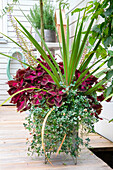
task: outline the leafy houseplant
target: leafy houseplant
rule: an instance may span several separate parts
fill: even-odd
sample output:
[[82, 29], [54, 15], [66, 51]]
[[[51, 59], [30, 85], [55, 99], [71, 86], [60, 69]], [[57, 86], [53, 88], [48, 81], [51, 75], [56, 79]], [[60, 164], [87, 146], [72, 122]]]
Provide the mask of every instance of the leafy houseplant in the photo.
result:
[[[48, 41], [52, 42], [55, 41], [55, 32], [54, 17], [54, 8], [50, 2], [51, 1], [44, 1], [43, 8], [43, 21], [44, 29], [45, 41], [48, 42]], [[28, 17], [30, 21], [34, 26], [36, 29], [40, 30], [41, 26], [41, 21], [40, 8], [36, 3], [33, 7], [33, 9], [30, 9], [30, 15], [28, 15]], [[35, 35], [37, 40], [40, 41], [40, 36], [39, 38], [38, 34]], [[48, 34], [50, 34], [50, 41], [49, 39]]]
[[[27, 119], [28, 123], [24, 124], [26, 128], [30, 130], [33, 138], [32, 143], [31, 141], [30, 151], [37, 152], [39, 155], [44, 153], [48, 161], [52, 151], [57, 154], [61, 152], [70, 153], [73, 157], [77, 157], [78, 152], [80, 148], [80, 144], [84, 144], [87, 146], [89, 139], [86, 139], [86, 142], [81, 139], [78, 134], [78, 130], [82, 124], [84, 130], [89, 132], [94, 130], [93, 127], [94, 123], [100, 118], [99, 115], [102, 109], [101, 101], [105, 99], [106, 84], [112, 77], [112, 71], [109, 67], [107, 70], [102, 71], [98, 70], [105, 64], [109, 61], [109, 56], [105, 58], [98, 58], [90, 67], [89, 64], [100, 44], [103, 38], [102, 35], [98, 35], [92, 49], [90, 49], [84, 59], [80, 62], [85, 44], [91, 32], [91, 29], [94, 21], [94, 17], [91, 18], [89, 25], [87, 29], [83, 35], [83, 30], [86, 17], [89, 6], [84, 9], [84, 13], [81, 23], [80, 20], [80, 12], [79, 14], [73, 43], [71, 53], [69, 51], [69, 16], [67, 19], [67, 36], [65, 40], [61, 8], [61, 2], [59, 6], [60, 12], [60, 21], [62, 41], [62, 48], [60, 48], [62, 61], [58, 63], [55, 57], [51, 53], [48, 48], [45, 42], [36, 28], [34, 27], [36, 31], [39, 35], [43, 43], [43, 44], [49, 55], [47, 55], [45, 51], [20, 22], [16, 19], [21, 28], [20, 30], [32, 43], [39, 52], [41, 54], [40, 59], [37, 59], [31, 54], [32, 59], [36, 62], [37, 66], [35, 67], [26, 63], [23, 63], [29, 67], [26, 69], [19, 69], [16, 74], [14, 80], [9, 81], [8, 84], [10, 88], [8, 92], [11, 96], [7, 99], [11, 98], [11, 102], [17, 105], [17, 110], [22, 112], [31, 109], [31, 115]], [[28, 51], [13, 40], [6, 36], [8, 38], [20, 47], [27, 53]], [[12, 57], [5, 54], [0, 53], [5, 56], [12, 58]], [[101, 64], [99, 66], [97, 65], [101, 60]], [[30, 117], [33, 116], [33, 119]], [[13, 57], [13, 59], [17, 59]], [[98, 94], [98, 92], [102, 94]]]

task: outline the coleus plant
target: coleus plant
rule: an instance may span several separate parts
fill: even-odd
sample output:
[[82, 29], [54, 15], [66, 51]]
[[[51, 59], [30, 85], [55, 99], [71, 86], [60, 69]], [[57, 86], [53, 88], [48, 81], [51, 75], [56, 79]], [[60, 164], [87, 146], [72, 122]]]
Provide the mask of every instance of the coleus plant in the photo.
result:
[[[33, 70], [29, 67], [26, 69], [19, 69], [16, 74], [14, 80], [7, 81], [10, 88], [8, 91], [9, 95], [15, 94], [17, 91], [21, 93], [17, 94], [11, 99], [11, 103], [16, 104], [17, 104], [17, 110], [20, 111], [25, 111], [30, 109], [32, 105], [33, 105], [44, 108], [45, 104], [50, 108], [54, 106], [60, 107], [62, 105], [63, 101], [65, 101], [68, 94], [62, 91], [66, 89], [64, 85], [59, 88], [57, 86], [54, 82], [50, 75], [38, 64], [35, 68], [37, 70]], [[78, 92], [83, 92], [83, 93], [87, 92], [87, 90], [92, 88], [92, 86], [98, 83], [98, 78], [94, 77], [96, 76], [91, 75], [78, 86]], [[97, 112], [96, 117], [98, 117], [97, 115], [100, 114], [102, 108], [101, 104], [94, 104], [95, 102], [95, 98], [90, 95], [86, 95], [90, 100], [90, 104]], [[73, 81], [72, 83], [76, 82], [79, 78], [81, 75], [83, 73], [76, 69]], [[38, 59], [45, 67], [51, 71], [51, 69], [47, 63], [43, 60]], [[58, 63], [61, 73], [64, 74], [63, 61]], [[97, 96], [97, 100], [100, 101], [104, 100], [104, 98], [103, 94], [99, 96]], [[89, 73], [89, 72], [82, 78], [84, 79], [86, 78]], [[20, 91], [25, 89], [28, 88], [32, 88], [21, 92]], [[105, 89], [104, 85], [103, 87], [102, 85], [103, 89]]]

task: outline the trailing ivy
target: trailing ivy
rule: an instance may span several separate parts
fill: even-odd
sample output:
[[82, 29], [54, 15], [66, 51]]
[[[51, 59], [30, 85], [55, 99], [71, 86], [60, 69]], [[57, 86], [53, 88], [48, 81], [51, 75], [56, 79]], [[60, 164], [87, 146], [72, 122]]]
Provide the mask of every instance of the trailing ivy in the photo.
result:
[[[79, 127], [82, 126], [82, 130], [87, 133], [92, 132], [94, 132], [94, 124], [98, 119], [93, 115], [96, 114], [96, 110], [92, 109], [91, 104], [90, 105], [91, 100], [85, 96], [84, 96], [82, 92], [72, 91], [74, 90], [69, 90], [66, 98], [61, 107], [53, 107], [55, 108], [48, 118], [47, 121], [45, 128], [45, 133], [44, 137], [45, 145], [45, 150], [47, 153], [47, 155], [50, 159], [51, 152], [56, 153], [58, 148], [59, 147], [64, 136], [66, 133], [66, 137], [59, 152], [59, 153], [64, 152], [67, 154], [72, 154], [70, 155], [76, 157], [78, 153], [80, 150], [80, 146], [83, 145], [88, 146], [88, 142], [91, 140], [87, 137], [84, 141], [78, 134]], [[30, 115], [26, 118], [27, 122], [28, 123], [24, 123], [25, 128], [28, 129], [32, 137], [32, 141], [29, 140], [28, 142], [30, 145], [28, 151], [30, 152], [27, 154], [33, 154], [35, 151], [38, 155], [42, 155], [46, 153], [42, 150], [41, 132], [42, 124], [45, 117], [49, 110], [50, 109], [43, 110], [42, 108], [36, 107], [33, 106], [30, 111]], [[94, 97], [94, 104], [98, 104], [99, 102]]]

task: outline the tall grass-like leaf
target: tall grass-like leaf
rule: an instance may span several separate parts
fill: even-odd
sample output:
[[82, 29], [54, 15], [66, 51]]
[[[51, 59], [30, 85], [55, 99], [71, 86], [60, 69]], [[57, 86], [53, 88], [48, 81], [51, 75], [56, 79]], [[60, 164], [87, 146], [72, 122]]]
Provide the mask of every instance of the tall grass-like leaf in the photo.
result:
[[111, 94], [104, 99], [103, 101], [105, 101], [113, 96], [113, 93]]
[[55, 59], [51, 53], [45, 42], [41, 36], [39, 32], [36, 28], [34, 28], [35, 30], [38, 34], [44, 46], [51, 58], [54, 64], [58, 70], [58, 71], [60, 75], [60, 77], [63, 83], [63, 77], [60, 69], [56, 61], [55, 60]]
[[[89, 78], [90, 76], [93, 75], [93, 73], [94, 73], [102, 67], [108, 60], [105, 61], [93, 71], [90, 73], [84, 79], [83, 78], [88, 73], [89, 70], [103, 59], [98, 60], [98, 61], [88, 68], [88, 69], [85, 70], [80, 76], [77, 81], [76, 81], [74, 89], [77, 89], [79, 85], [88, 78]], [[82, 79], [83, 79], [83, 80]]]
[[62, 50], [61, 43], [60, 42], [58, 32], [55, 24], [54, 22], [55, 28], [55, 30], [58, 41], [60, 50], [61, 56], [64, 54], [62, 54]]
[[[55, 76], [51, 73], [51, 71], [46, 68], [42, 63], [37, 60], [36, 60], [48, 73], [52, 78], [57, 85], [59, 87], [60, 87], [59, 82]], [[17, 58], [1, 53], [0, 54], [9, 58], [11, 58], [18, 61], [23, 64], [29, 67], [33, 70], [37, 70], [35, 68], [30, 65], [26, 63], [21, 61], [22, 60], [18, 60]], [[33, 56], [32, 55], [32, 57], [33, 57]]]
[[79, 69], [81, 72], [86, 69], [92, 58], [99, 45], [101, 41], [101, 38], [100, 38], [97, 43], [93, 51], [94, 51], [94, 52], [90, 54], [86, 61], [82, 64], [81, 65]]
[[[24, 12], [20, 9], [23, 14], [30, 24], [32, 25], [36, 32], [39, 36], [46, 50], [46, 49], [49, 55], [49, 54], [55, 66], [56, 66], [57, 69], [57, 68], [60, 75], [60, 77], [63, 83], [63, 77], [60, 69], [56, 61], [55, 61], [55, 58], [53, 56], [50, 51], [49, 48], [47, 47], [47, 45], [41, 35], [32, 22], [32, 24], [28, 17], [24, 14]], [[62, 52], [61, 52], [61, 45], [60, 45], [60, 42], [58, 41], [59, 42], [60, 51], [62, 55]], [[55, 29], [58, 36], [57, 29], [56, 29], [56, 26], [55, 26]], [[55, 25], [55, 22], [54, 25]], [[57, 38], [59, 38], [57, 37]], [[59, 39], [58, 39], [59, 40]]]
[[46, 68], [42, 63], [37, 60], [37, 61], [45, 70], [46, 71], [47, 71], [50, 76], [51, 76], [53, 80], [57, 85], [59, 88], [60, 86], [58, 79], [53, 75], [51, 71]]
[[103, 75], [107, 73], [106, 72], [109, 70], [106, 68], [104, 69], [103, 69], [99, 72], [94, 75], [95, 77], [99, 78]]
[[[84, 17], [83, 17], [79, 30], [77, 36], [75, 32], [74, 42], [73, 45], [72, 52], [69, 64], [69, 76], [70, 74], [68, 81], [69, 85], [70, 84], [73, 77], [73, 75], [77, 67], [77, 62], [78, 58], [77, 60], [79, 48], [80, 47], [81, 37], [83, 25]], [[76, 30], [77, 32], [77, 27]], [[78, 25], [77, 26], [78, 28]]]
[[69, 15], [67, 18], [67, 35], [66, 39], [67, 43], [66, 46], [67, 44], [67, 53], [68, 63], [69, 61]]
[[72, 47], [72, 52], [73, 54], [74, 50], [76, 39], [77, 35], [76, 37], [77, 33], [79, 24], [80, 16], [80, 11], [78, 15], [77, 23], [75, 31], [73, 44]]
[[57, 78], [58, 80], [59, 78], [59, 76], [55, 67], [52, 63], [43, 49], [39, 44], [33, 37], [26, 29], [15, 17], [16, 20], [24, 31], [24, 32], [21, 30], [20, 30], [33, 44], [42, 56], [48, 64], [52, 70], [54, 74]]
[[80, 47], [77, 59], [78, 61], [79, 62], [81, 58], [82, 53], [84, 49], [85, 45], [87, 41], [88, 36], [94, 21], [94, 19], [92, 19], [89, 25], [84, 37], [82, 41], [81, 47]]
[[[52, 78], [57, 85], [59, 87], [60, 87], [58, 79], [49, 71], [51, 70], [49, 70], [40, 62], [33, 56], [31, 54], [31, 57], [43, 67], [48, 73]], [[29, 67], [34, 70], [37, 70], [34, 68], [30, 65], [26, 63], [21, 61], [22, 60], [18, 60], [17, 58], [1, 53], [0, 54], [9, 58], [11, 58], [18, 61], [23, 64], [28, 66]], [[27, 52], [24, 48], [15, 41], [9, 37], [1, 33], [3, 35], [9, 39], [17, 45], [22, 49], [23, 49], [23, 51]], [[24, 31], [23, 33], [25, 34]], [[27, 35], [26, 36], [27, 38]]]
[[95, 91], [101, 86], [108, 81], [104, 78], [94, 86], [91, 88], [86, 92], [84, 93], [87, 95], [88, 95], [94, 92]]
[[[84, 78], [85, 75], [88, 73], [88, 72], [92, 67], [94, 67], [97, 63], [99, 63], [102, 59], [99, 60], [87, 69], [83, 73], [81, 73], [80, 77], [77, 80], [75, 84], [74, 89], [76, 89], [84, 81], [92, 75], [92, 73], [89, 73], [87, 76]], [[99, 68], [92, 72], [94, 72], [97, 71], [100, 68], [100, 66], [98, 67]], [[83, 78], [84, 78], [84, 79]], [[82, 80], [83, 79], [83, 80]]]
[[53, 107], [47, 114], [44, 119], [42, 126], [41, 135], [42, 143], [42, 147], [44, 151], [46, 157], [48, 161], [52, 166], [53, 164], [49, 161], [49, 157], [48, 159], [45, 149], [44, 138], [44, 133], [46, 122], [48, 117], [54, 109]]
[[37, 70], [35, 68], [28, 64], [14, 57], [1, 53], [0, 54], [4, 56], [5, 56], [14, 60], [16, 60], [25, 65], [29, 67], [33, 70]]
[[24, 89], [23, 89], [15, 93], [9, 97], [1, 104], [0, 105], [1, 107], [3, 105], [9, 100], [16, 95], [24, 91], [31, 90], [32, 89], [41, 90], [47, 92], [47, 90], [36, 88], [26, 88]]
[[29, 51], [26, 50], [20, 45], [15, 41], [6, 35], [0, 32], [0, 34], [1, 34], [10, 40], [14, 43], [24, 51], [27, 53]]
[[66, 84], [68, 85], [68, 61], [67, 50], [66, 46], [65, 37], [63, 23], [62, 14], [61, 10], [61, 6], [59, 4], [60, 14], [60, 22], [61, 34], [62, 42], [63, 54], [62, 52], [63, 56], [62, 55], [63, 58], [64, 72]]

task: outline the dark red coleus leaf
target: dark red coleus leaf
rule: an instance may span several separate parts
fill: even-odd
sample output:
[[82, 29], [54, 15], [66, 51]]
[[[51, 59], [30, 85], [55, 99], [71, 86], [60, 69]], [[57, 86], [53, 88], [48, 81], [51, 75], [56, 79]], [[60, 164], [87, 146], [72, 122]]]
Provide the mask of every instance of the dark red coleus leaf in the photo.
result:
[[55, 101], [53, 97], [51, 97], [47, 99], [47, 103], [50, 107], [54, 105], [55, 103]]
[[76, 69], [75, 74], [75, 78], [76, 80], [80, 77], [81, 73], [80, 71]]
[[32, 100], [32, 104], [37, 105], [41, 104], [40, 103], [39, 99], [35, 98]]
[[100, 104], [93, 104], [92, 106], [95, 110], [103, 108], [101, 107], [103, 106], [99, 103]]
[[60, 102], [59, 102], [55, 100], [55, 104], [58, 108], [59, 107], [62, 105], [62, 101]]
[[11, 80], [6, 83], [10, 86], [8, 87], [17, 87], [18, 85], [18, 81], [14, 80]]
[[53, 95], [51, 96], [56, 96], [57, 94], [58, 93], [53, 90], [49, 90], [48, 93], [49, 94]]
[[54, 100], [55, 98], [55, 102], [56, 100], [59, 104], [62, 100], [62, 96], [57, 96], [59, 95], [55, 96]]
[[31, 107], [31, 103], [30, 103], [26, 104], [26, 105], [22, 111], [25, 111], [30, 109]]
[[[25, 88], [35, 88], [37, 87], [30, 85], [32, 84], [26, 83], [24, 87]], [[27, 92], [33, 92], [35, 90], [33, 89], [29, 89], [31, 90], [27, 90]]]
[[112, 98], [111, 96], [110, 98], [106, 100], [106, 102], [110, 102]]
[[19, 100], [17, 103], [17, 111], [19, 111], [23, 109], [26, 105], [26, 98], [22, 98], [20, 102]]
[[19, 69], [16, 73], [16, 79], [18, 79], [23, 78], [23, 77], [28, 70], [30, 70], [29, 66], [27, 69]]
[[97, 100], [99, 101], [103, 101], [105, 98], [103, 94], [99, 95], [101, 96], [97, 96]]
[[15, 87], [12, 87], [7, 91], [9, 94], [10, 95], [14, 94], [17, 90]]
[[86, 86], [81, 86], [80, 84], [79, 89], [79, 90], [83, 92], [87, 91]]
[[14, 104], [15, 104], [19, 101], [21, 101], [21, 94], [18, 94], [13, 97], [12, 98], [10, 102]]

